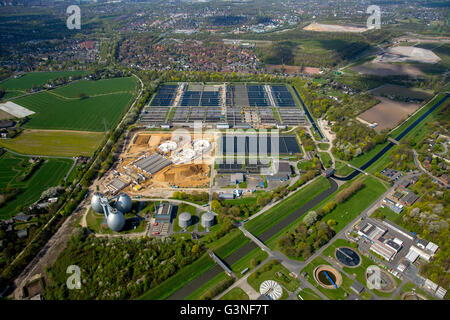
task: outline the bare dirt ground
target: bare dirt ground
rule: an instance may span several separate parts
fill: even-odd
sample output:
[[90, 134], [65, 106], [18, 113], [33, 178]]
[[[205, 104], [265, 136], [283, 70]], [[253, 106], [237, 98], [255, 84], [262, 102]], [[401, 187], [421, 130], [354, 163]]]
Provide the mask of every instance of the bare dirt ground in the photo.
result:
[[368, 110], [367, 110], [357, 117], [370, 123], [378, 123], [378, 125], [374, 128], [378, 133], [384, 129], [389, 129], [395, 127], [399, 123], [405, 119], [419, 108], [421, 104], [413, 103], [407, 103], [394, 101], [383, 97], [377, 97], [381, 102]]
[[302, 29], [310, 31], [327, 32], [350, 32], [359, 33], [369, 30], [365, 27], [347, 26], [333, 25], [314, 23], [312, 23]]
[[371, 94], [379, 96], [379, 95], [384, 96], [390, 96], [413, 99], [422, 100], [428, 99], [432, 97], [432, 91], [416, 88], [409, 88], [402, 86], [387, 84], [374, 89], [367, 91]]
[[168, 187], [171, 185], [175, 185], [181, 187], [207, 187], [210, 181], [208, 174], [210, 169], [208, 164], [185, 164], [181, 165], [175, 166], [170, 166], [154, 175], [152, 178], [152, 187]]
[[399, 64], [379, 63], [369, 62], [361, 65], [350, 67], [350, 69], [359, 73], [364, 74], [383, 76], [398, 75], [404, 75], [416, 77], [416, 76], [423, 75], [423, 72], [418, 68], [414, 66], [406, 64]]
[[291, 74], [296, 74], [300, 72], [301, 70], [302, 69], [298, 66], [280, 65], [266, 64], [266, 70], [269, 72], [281, 72], [282, 68], [284, 68], [284, 73]]
[[430, 50], [411, 46], [395, 46], [389, 48], [382, 54], [376, 57], [373, 62], [375, 63], [380, 62], [390, 63], [391, 62], [416, 62], [433, 64], [438, 62], [441, 60], [435, 53]]

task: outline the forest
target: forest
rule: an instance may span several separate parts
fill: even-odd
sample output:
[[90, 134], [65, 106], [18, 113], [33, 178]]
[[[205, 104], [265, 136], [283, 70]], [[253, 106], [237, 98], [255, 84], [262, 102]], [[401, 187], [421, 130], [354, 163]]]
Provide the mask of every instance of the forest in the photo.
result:
[[[87, 235], [86, 229], [79, 228], [74, 230], [66, 248], [57, 259], [54, 265], [46, 270], [48, 277], [48, 283], [45, 289], [44, 296], [46, 300], [55, 300], [68, 299], [72, 300], [97, 299], [133, 299], [164, 281], [183, 267], [198, 259], [205, 252], [199, 245], [190, 240], [182, 241], [176, 241], [169, 238], [165, 240], [142, 238], [138, 239], [102, 238], [97, 238]], [[67, 277], [66, 270], [69, 265], [77, 265], [81, 271], [81, 290], [69, 290], [66, 285]]]

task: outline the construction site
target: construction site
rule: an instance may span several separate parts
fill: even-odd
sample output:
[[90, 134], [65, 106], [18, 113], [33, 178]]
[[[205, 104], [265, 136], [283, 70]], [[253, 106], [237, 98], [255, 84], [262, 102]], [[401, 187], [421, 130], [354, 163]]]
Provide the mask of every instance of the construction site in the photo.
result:
[[180, 188], [208, 188], [210, 181], [210, 170], [214, 154], [214, 134], [203, 134], [200, 138], [187, 132], [183, 134], [155, 132], [137, 131], [130, 140], [129, 144], [119, 157], [117, 167], [111, 171], [105, 181], [104, 186], [110, 193], [115, 194], [123, 190], [130, 194], [143, 196], [152, 195], [155, 189], [173, 190]]

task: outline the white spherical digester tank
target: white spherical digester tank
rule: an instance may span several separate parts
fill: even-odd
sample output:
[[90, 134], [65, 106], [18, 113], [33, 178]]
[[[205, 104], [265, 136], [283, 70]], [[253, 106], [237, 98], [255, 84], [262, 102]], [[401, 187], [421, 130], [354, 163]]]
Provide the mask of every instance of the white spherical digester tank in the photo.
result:
[[121, 211], [116, 211], [116, 210], [109, 213], [107, 219], [107, 224], [110, 229], [114, 231], [118, 232], [122, 230], [125, 224], [125, 218]]
[[98, 192], [95, 192], [91, 199], [91, 206], [94, 211], [98, 213], [103, 213], [103, 208], [101, 203], [101, 199], [105, 196], [104, 195]]

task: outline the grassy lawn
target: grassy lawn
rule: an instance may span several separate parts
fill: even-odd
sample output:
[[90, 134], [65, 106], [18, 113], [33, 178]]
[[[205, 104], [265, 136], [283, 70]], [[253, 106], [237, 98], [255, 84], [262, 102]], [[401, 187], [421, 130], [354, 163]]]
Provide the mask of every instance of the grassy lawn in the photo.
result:
[[[247, 278], [247, 281], [258, 293], [261, 283], [267, 280], [274, 280], [278, 282], [291, 292], [294, 292], [300, 285], [300, 281], [288, 275], [290, 273], [281, 263], [275, 264], [272, 263], [277, 260], [273, 260], [268, 262]], [[281, 277], [277, 276], [277, 273], [281, 273], [283, 275]]]
[[[307, 288], [303, 288], [299, 293], [303, 299], [304, 300], [321, 300], [323, 299], [312, 290], [313, 289]], [[299, 299], [301, 300], [300, 297]]]
[[329, 143], [319, 143], [319, 145], [318, 143], [319, 149], [324, 150], [328, 150], [329, 147]]
[[69, 86], [65, 86], [51, 91], [51, 93], [68, 98], [78, 98], [78, 94], [83, 93], [88, 96], [92, 96], [111, 93], [118, 92], [132, 92], [136, 88], [137, 84], [135, 77], [128, 77], [126, 78], [116, 78], [99, 80], [95, 81], [87, 80], [82, 80], [75, 82]]
[[204, 284], [199, 288], [185, 298], [185, 300], [199, 300], [202, 295], [208, 290], [215, 286], [218, 283], [230, 278], [225, 272], [222, 272], [215, 277]]
[[93, 154], [98, 148], [104, 138], [105, 134], [101, 132], [62, 131], [54, 130], [26, 130], [13, 139], [4, 139], [0, 140], [0, 146], [4, 147], [19, 153], [30, 155], [68, 156], [92, 156]]
[[248, 295], [242, 289], [238, 287], [236, 287], [232, 289], [221, 298], [220, 300], [250, 300]]
[[191, 281], [210, 268], [216, 263], [212, 260], [206, 252], [204, 255], [194, 262], [178, 271], [177, 273], [157, 286], [151, 289], [138, 298], [140, 300], [162, 300], [168, 297], [186, 284]]
[[258, 265], [268, 257], [268, 253], [259, 248], [256, 248], [248, 254], [230, 266], [232, 270], [239, 279], [245, 275], [241, 274], [241, 273], [244, 269], [249, 268], [248, 272], [247, 273], [251, 271], [253, 268], [250, 263], [253, 258], [254, 260], [257, 264]]
[[[370, 176], [363, 178], [365, 186], [362, 188], [344, 202], [337, 205], [334, 210], [322, 218], [325, 222], [331, 219], [336, 220], [337, 224], [333, 228], [336, 233], [343, 229], [346, 225], [354, 219], [383, 193], [388, 189], [377, 179]], [[277, 243], [277, 239], [282, 235], [292, 231], [297, 227], [299, 223], [303, 220], [304, 216], [301, 216], [288, 226], [270, 238], [266, 243], [268, 247], [274, 250], [279, 250]], [[317, 210], [325, 204], [334, 199], [335, 195], [348, 186], [353, 182], [350, 181], [341, 186], [338, 190], [313, 208], [310, 210]], [[290, 257], [293, 259], [302, 260], [301, 259], [294, 257]]]
[[365, 187], [362, 188], [344, 202], [337, 205], [335, 209], [324, 217], [325, 220], [333, 219], [337, 221], [337, 225], [333, 229], [338, 232], [354, 219], [364, 210], [387, 190], [387, 187], [377, 179], [369, 176], [364, 179]]
[[344, 300], [353, 292], [350, 288], [354, 281], [341, 273], [342, 278], [342, 282], [341, 286], [337, 289], [328, 289], [321, 286], [314, 280], [313, 272], [316, 267], [320, 265], [332, 265], [319, 256], [312, 261], [304, 268], [302, 269], [301, 273], [306, 272], [308, 275], [308, 281], [326, 296], [332, 300]]
[[329, 188], [330, 184], [324, 177], [319, 177], [318, 179], [309, 185], [297, 191], [290, 197], [282, 201], [264, 213], [245, 224], [245, 228], [250, 232], [257, 236], [270, 228], [285, 217], [291, 214], [300, 207], [325, 190]]
[[354, 171], [354, 169], [350, 167], [346, 164], [345, 163], [340, 161], [336, 161], [335, 164], [335, 174], [339, 176], [346, 176]]
[[23, 173], [25, 169], [19, 166], [19, 163], [28, 161], [28, 158], [14, 155], [10, 153], [5, 153], [0, 159], [0, 189], [8, 185], [20, 188], [24, 191], [20, 193], [15, 197], [0, 208], [0, 218], [7, 219], [18, 213], [17, 208], [20, 205], [30, 205], [39, 199], [43, 191], [49, 188], [60, 184], [72, 165], [72, 161], [68, 159], [48, 159], [33, 173], [31, 177], [24, 181], [17, 180]]
[[101, 225], [104, 218], [103, 214], [96, 213], [91, 207], [88, 212], [86, 218], [87, 227], [97, 233], [102, 233], [103, 229]]
[[325, 168], [330, 168], [332, 165], [332, 160], [330, 154], [327, 152], [320, 152], [320, 157], [323, 164]]
[[377, 209], [377, 211], [381, 211], [384, 215], [386, 217], [384, 218], [398, 224], [401, 222], [401, 218], [402, 218], [405, 212], [406, 211], [402, 211], [402, 212], [398, 214], [386, 207], [384, 208], [381, 207]]
[[60, 78], [67, 78], [71, 76], [84, 75], [89, 72], [83, 71], [56, 71], [54, 72], [32, 72], [28, 73], [21, 77], [17, 79], [13, 78], [8, 79], [0, 83], [0, 87], [2, 87], [6, 90], [26, 90], [30, 89], [34, 86], [40, 86], [45, 84], [50, 80], [54, 80]]
[[[125, 91], [117, 86], [117, 79], [112, 79], [101, 81], [90, 81], [89, 92], [93, 92], [98, 89], [103, 90], [108, 83], [112, 88], [116, 88], [117, 91], [103, 95], [81, 98], [68, 97], [50, 92], [61, 92], [68, 95], [70, 93], [74, 95], [78, 93], [79, 89], [78, 82], [70, 84], [60, 89], [48, 92], [41, 92], [15, 99], [14, 102], [35, 112], [36, 112], [25, 125], [27, 128], [40, 129], [74, 130], [93, 131], [106, 131], [113, 128], [129, 107], [136, 92], [136, 89]], [[125, 85], [126, 81], [122, 83], [127, 90], [133, 84], [137, 85], [135, 78], [126, 78], [131, 84]]]

